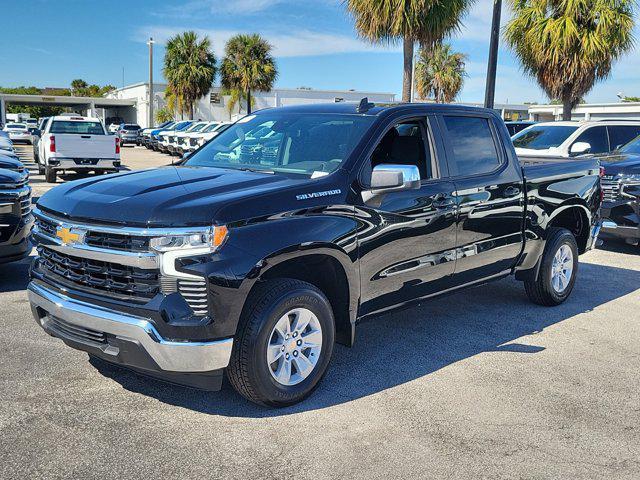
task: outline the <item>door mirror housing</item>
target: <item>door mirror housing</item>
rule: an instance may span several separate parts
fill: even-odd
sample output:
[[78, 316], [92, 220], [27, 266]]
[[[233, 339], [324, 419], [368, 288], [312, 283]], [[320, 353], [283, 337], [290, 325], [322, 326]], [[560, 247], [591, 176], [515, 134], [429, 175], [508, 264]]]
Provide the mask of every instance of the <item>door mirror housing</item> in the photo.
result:
[[384, 164], [380, 164], [373, 168], [371, 179], [371, 191], [374, 195], [405, 190], [420, 189], [420, 175], [418, 167], [414, 165]]
[[591, 149], [591, 145], [587, 142], [576, 142], [571, 146], [570, 150], [570, 154], [575, 155], [579, 155], [589, 153]]

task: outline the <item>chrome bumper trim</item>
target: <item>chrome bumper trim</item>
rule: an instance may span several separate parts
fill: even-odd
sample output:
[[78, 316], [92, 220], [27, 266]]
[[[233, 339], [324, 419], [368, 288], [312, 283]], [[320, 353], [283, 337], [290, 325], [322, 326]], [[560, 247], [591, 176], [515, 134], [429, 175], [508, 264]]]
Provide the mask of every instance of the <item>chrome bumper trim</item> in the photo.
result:
[[[103, 332], [139, 344], [163, 371], [189, 373], [213, 371], [227, 367], [230, 359], [233, 343], [232, 338], [209, 342], [180, 342], [165, 340], [148, 319], [119, 312], [71, 298], [55, 292], [31, 282], [28, 287], [29, 300], [31, 304], [45, 311], [47, 315], [51, 315], [77, 326]], [[45, 329], [47, 317], [34, 314], [37, 322]], [[104, 353], [118, 354], [117, 348], [112, 348]]]

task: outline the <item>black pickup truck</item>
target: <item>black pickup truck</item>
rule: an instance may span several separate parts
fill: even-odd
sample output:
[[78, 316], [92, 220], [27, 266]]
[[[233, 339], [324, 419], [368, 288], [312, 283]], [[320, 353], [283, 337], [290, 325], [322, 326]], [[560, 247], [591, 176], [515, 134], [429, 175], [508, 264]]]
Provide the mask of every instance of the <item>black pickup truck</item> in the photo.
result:
[[516, 156], [503, 122], [492, 110], [440, 105], [374, 105], [364, 100], [359, 104], [334, 104], [267, 109], [241, 119], [178, 166], [118, 174], [72, 182], [52, 189], [38, 201], [34, 234], [40, 254], [32, 266], [29, 296], [36, 321], [50, 334], [96, 357], [174, 382], [214, 390], [220, 388], [224, 370], [231, 384], [250, 401], [279, 407], [297, 402], [313, 391], [328, 367], [335, 342], [352, 345], [359, 320], [417, 301], [512, 274], [523, 282], [530, 300], [548, 306], [558, 305], [570, 296], [576, 277], [579, 255], [591, 249], [599, 231], [600, 172], [597, 160], [543, 162], [523, 167]]
[[31, 252], [32, 247], [29, 241], [29, 237], [33, 221], [31, 213], [31, 189], [28, 184], [28, 172], [22, 163], [14, 158], [0, 155], [0, 264], [22, 259]]
[[602, 182], [604, 194], [604, 202], [602, 208], [602, 236], [606, 239], [619, 239], [633, 245], [640, 245], [640, 138], [639, 136], [612, 154], [599, 157], [604, 170]]

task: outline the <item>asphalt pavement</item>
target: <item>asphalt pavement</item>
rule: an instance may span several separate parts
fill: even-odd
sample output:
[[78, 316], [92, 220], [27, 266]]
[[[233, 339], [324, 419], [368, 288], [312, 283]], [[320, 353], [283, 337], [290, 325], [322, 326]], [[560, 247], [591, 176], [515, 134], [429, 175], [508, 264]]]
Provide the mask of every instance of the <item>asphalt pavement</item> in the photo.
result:
[[558, 308], [545, 308], [529, 303], [519, 282], [507, 279], [434, 300], [406, 311], [388, 314], [360, 325], [355, 347], [337, 346], [329, 373], [311, 399], [293, 407], [276, 410], [251, 405], [226, 385], [221, 392], [208, 393], [162, 383], [115, 367], [89, 362], [87, 355], [73, 350], [41, 331], [32, 318], [26, 294], [29, 259], [0, 267], [0, 479], [104, 478], [235, 478], [239, 479], [412, 478], [505, 478], [640, 479], [640, 248], [606, 243], [603, 248], [582, 256], [576, 287], [570, 299]]

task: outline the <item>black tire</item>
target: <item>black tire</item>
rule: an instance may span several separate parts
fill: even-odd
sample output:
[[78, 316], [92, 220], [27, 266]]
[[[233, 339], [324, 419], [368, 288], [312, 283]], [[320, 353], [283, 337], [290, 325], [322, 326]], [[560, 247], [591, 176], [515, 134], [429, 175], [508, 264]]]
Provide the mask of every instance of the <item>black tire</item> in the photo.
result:
[[[525, 288], [528, 298], [534, 303], [545, 306], [557, 306], [564, 302], [570, 295], [574, 287], [578, 271], [578, 247], [574, 236], [569, 230], [562, 228], [551, 228], [549, 234], [543, 254], [539, 273], [537, 279], [532, 281], [525, 281]], [[567, 245], [571, 250], [573, 267], [568, 286], [561, 292], [556, 291], [552, 284], [552, 274], [554, 257], [558, 251], [563, 245]]]
[[46, 166], [44, 170], [45, 178], [46, 182], [51, 183], [56, 183], [56, 179], [57, 175], [55, 170], [50, 167]]
[[[227, 373], [230, 383], [242, 396], [257, 404], [276, 407], [282, 407], [298, 403], [307, 397], [317, 386], [326, 372], [331, 359], [335, 336], [335, 325], [332, 308], [326, 296], [314, 286], [306, 282], [290, 279], [278, 279], [265, 282], [257, 287], [247, 300], [238, 328]], [[293, 308], [306, 308], [316, 315], [322, 329], [322, 344], [320, 356], [314, 368], [304, 380], [294, 385], [282, 385], [272, 375], [266, 360], [267, 346], [274, 327], [280, 318]]]
[[38, 169], [38, 174], [40, 175], [44, 175], [45, 173], [45, 168], [39, 161], [39, 159], [37, 160], [36, 161]]

